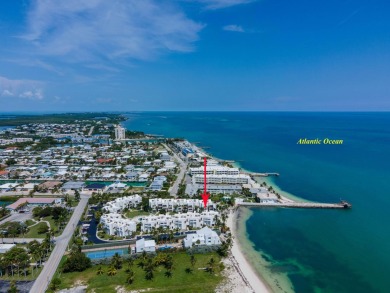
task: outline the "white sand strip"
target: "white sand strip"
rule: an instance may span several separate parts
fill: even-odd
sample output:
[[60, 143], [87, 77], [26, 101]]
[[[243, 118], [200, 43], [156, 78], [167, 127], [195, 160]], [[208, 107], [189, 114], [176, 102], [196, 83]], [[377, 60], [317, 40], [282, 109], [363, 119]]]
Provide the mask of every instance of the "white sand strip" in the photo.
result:
[[271, 292], [265, 281], [261, 280], [254, 270], [241, 251], [237, 239], [237, 234], [235, 230], [236, 228], [235, 222], [236, 220], [234, 215], [231, 211], [227, 220], [227, 224], [230, 228], [232, 233], [233, 239], [233, 245], [231, 251], [231, 256], [229, 257], [233, 264], [237, 272], [241, 277], [246, 285], [252, 289], [248, 292], [267, 293]]

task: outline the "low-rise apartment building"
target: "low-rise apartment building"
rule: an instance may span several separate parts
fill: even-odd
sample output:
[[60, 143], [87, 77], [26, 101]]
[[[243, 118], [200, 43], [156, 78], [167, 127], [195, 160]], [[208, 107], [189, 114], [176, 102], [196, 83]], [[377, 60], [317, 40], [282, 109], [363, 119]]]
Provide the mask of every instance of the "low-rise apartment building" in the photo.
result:
[[[191, 212], [195, 211], [196, 208], [203, 208], [204, 206], [203, 200], [199, 199], [167, 199], [155, 198], [153, 199], [149, 199], [149, 205], [152, 210], [157, 211], [164, 209], [169, 212], [182, 212], [186, 211]], [[207, 210], [216, 210], [216, 204], [209, 199], [207, 205]]]
[[135, 195], [127, 196], [125, 197], [117, 198], [113, 201], [107, 202], [104, 208], [107, 211], [111, 213], [117, 213], [121, 211], [126, 208], [134, 208], [138, 206], [142, 201], [142, 197], [137, 194]]
[[110, 213], [108, 214], [104, 214], [101, 216], [100, 223], [102, 224], [103, 228], [107, 234], [120, 236], [121, 237], [131, 236], [136, 230], [136, 222], [129, 219], [127, 219], [123, 218], [120, 214], [114, 213]]
[[190, 227], [195, 228], [200, 228], [204, 226], [208, 226], [211, 227], [215, 226], [217, 220], [219, 216], [219, 213], [215, 211], [209, 211], [201, 213], [184, 213], [172, 215], [166, 215], [148, 216], [140, 218], [139, 220], [141, 223], [141, 230], [144, 232], [150, 232], [154, 229], [162, 228], [169, 230], [185, 230]]
[[[250, 176], [244, 174], [240, 174], [238, 175], [211, 175], [207, 176], [206, 180], [208, 184], [248, 184], [250, 181]], [[194, 175], [192, 178], [192, 183], [195, 184], [203, 184], [204, 182], [204, 175]]]

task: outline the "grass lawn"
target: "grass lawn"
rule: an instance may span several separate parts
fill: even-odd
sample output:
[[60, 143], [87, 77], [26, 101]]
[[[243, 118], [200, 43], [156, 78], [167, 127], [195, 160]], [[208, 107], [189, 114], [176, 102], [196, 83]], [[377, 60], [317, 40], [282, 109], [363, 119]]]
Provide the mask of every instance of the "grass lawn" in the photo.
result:
[[36, 222], [32, 220], [28, 219], [30, 220], [26, 220], [25, 223], [27, 226], [30, 226], [35, 224]]
[[125, 216], [128, 218], [132, 218], [138, 216], [146, 215], [150, 215], [150, 213], [144, 211], [134, 210], [130, 210], [125, 213]]
[[[66, 224], [64, 225], [63, 224], [63, 228], [60, 232], [59, 227], [55, 222], [53, 218], [52, 220], [52, 216], [48, 216], [43, 218], [42, 217], [42, 221], [46, 221], [50, 223], [50, 226], [51, 230], [58, 231], [55, 234], [55, 236], [58, 236], [62, 234], [64, 228], [65, 228]], [[70, 218], [70, 216], [66, 221], [66, 223], [67, 223]]]
[[25, 234], [25, 238], [45, 238], [45, 233], [43, 234], [38, 234], [38, 231], [39, 227], [43, 226], [47, 226], [47, 224], [43, 222], [42, 224], [42, 222], [32, 227], [30, 227], [28, 233]]
[[[130, 285], [126, 284], [126, 277], [127, 275], [125, 271], [127, 267], [126, 262], [115, 276], [107, 276], [107, 271], [108, 265], [102, 265], [102, 269], [106, 272], [102, 275], [97, 275], [97, 270], [100, 265], [96, 265], [82, 272], [62, 273], [58, 275], [61, 280], [60, 289], [68, 288], [72, 287], [75, 283], [79, 284], [81, 282], [88, 285], [88, 292], [104, 293], [117, 292], [116, 287], [121, 286], [128, 290], [150, 289], [147, 292], [194, 292], [192, 293], [200, 292], [204, 293], [209, 292], [214, 292], [215, 288], [222, 280], [221, 271], [220, 258], [216, 253], [200, 254], [195, 254], [196, 262], [192, 273], [186, 273], [185, 269], [191, 266], [190, 261], [190, 257], [186, 252], [172, 253], [173, 258], [174, 268], [173, 273], [171, 278], [167, 278], [164, 274], [166, 270], [161, 266], [156, 267], [154, 274], [153, 280], [145, 280], [145, 272], [137, 266], [138, 260], [136, 260], [132, 268], [135, 274], [134, 282]], [[212, 256], [216, 262], [216, 266], [215, 273], [211, 274], [199, 268], [204, 268]]]
[[50, 226], [53, 231], [53, 229], [56, 230], [58, 229], [58, 227], [55, 222], [52, 218], [52, 216], [48, 216], [43, 218], [42, 217], [42, 221], [46, 221], [50, 223]]

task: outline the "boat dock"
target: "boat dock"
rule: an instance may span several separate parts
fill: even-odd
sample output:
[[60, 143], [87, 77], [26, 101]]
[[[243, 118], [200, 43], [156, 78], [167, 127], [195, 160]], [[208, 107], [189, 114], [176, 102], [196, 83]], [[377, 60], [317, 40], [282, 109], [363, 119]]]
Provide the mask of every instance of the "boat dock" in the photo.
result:
[[298, 208], [319, 209], [349, 209], [353, 206], [351, 204], [345, 201], [341, 201], [340, 203], [325, 203], [303, 202], [297, 202], [275, 203], [261, 203], [243, 202], [236, 205], [238, 206], [259, 207], [259, 208], [264, 207], [264, 208], [271, 207], [277, 207]]

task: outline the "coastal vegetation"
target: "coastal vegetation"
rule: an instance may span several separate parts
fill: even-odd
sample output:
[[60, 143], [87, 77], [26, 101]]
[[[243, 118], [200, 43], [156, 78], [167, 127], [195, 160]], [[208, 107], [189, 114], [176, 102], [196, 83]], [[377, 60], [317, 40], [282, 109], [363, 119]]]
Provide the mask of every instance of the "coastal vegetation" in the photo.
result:
[[0, 126], [17, 126], [26, 124], [37, 123], [58, 123], [56, 124], [65, 123], [74, 123], [79, 120], [89, 120], [94, 121], [103, 120], [107, 123], [118, 123], [125, 120], [125, 117], [119, 114], [105, 113], [64, 113], [62, 114], [54, 114], [32, 115], [26, 115], [10, 116], [4, 119], [0, 119]]
[[[71, 288], [77, 284], [83, 284], [88, 285], [88, 290], [92, 290], [97, 293], [102, 292], [106, 293], [117, 292], [119, 287], [128, 290], [137, 290], [148, 289], [148, 292], [158, 292], [162, 291], [181, 292], [214, 292], [216, 287], [223, 279], [221, 272], [224, 267], [221, 261], [221, 257], [215, 252], [211, 253], [191, 255], [184, 252], [170, 253], [159, 252], [156, 256], [144, 254], [139, 255], [137, 259], [129, 258], [131, 259], [123, 258], [118, 255], [114, 256], [108, 263], [104, 263], [98, 264], [84, 270], [82, 274], [78, 272], [63, 272], [63, 266], [57, 271], [56, 285], [57, 289]], [[66, 263], [67, 256], [62, 263]]]
[[15, 246], [8, 251], [0, 255], [0, 280], [34, 280], [40, 271], [43, 261], [48, 258], [53, 247], [50, 233], [47, 233], [41, 244], [35, 240], [25, 245], [19, 245]]

